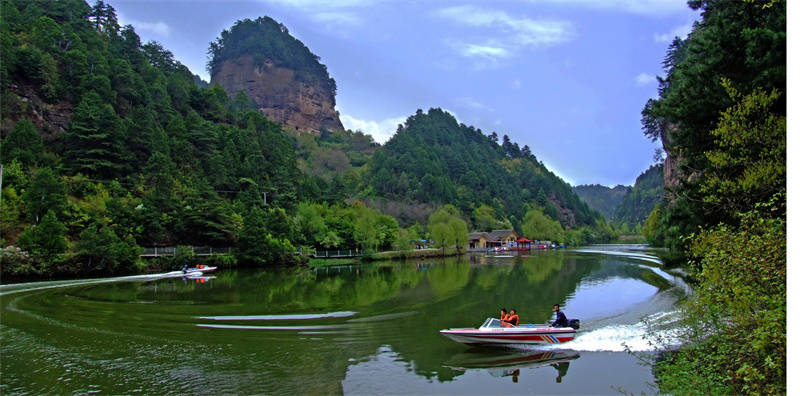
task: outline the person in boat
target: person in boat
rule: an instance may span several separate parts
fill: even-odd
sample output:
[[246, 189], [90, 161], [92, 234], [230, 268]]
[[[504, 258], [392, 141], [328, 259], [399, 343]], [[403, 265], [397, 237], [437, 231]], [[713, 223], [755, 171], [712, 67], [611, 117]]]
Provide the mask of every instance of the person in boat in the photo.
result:
[[564, 313], [560, 309], [560, 308], [559, 304], [554, 304], [554, 305], [553, 309], [556, 315], [556, 320], [551, 323], [549, 327], [565, 327], [569, 326], [569, 323]]
[[517, 314], [515, 309], [511, 309], [507, 322], [508, 323], [513, 326], [517, 326], [519, 323], [519, 317]]
[[505, 327], [506, 325], [507, 327], [507, 320], [509, 319], [509, 315], [507, 312], [506, 308], [501, 308], [500, 313], [500, 317], [501, 325]]
[[182, 271], [184, 274], [187, 273], [188, 269], [188, 264], [184, 264], [183, 269], [182, 267]]

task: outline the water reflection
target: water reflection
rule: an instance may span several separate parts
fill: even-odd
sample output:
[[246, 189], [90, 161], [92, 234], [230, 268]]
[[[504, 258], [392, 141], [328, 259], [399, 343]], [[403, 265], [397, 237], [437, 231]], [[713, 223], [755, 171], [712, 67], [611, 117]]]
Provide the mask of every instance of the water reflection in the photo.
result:
[[518, 382], [522, 369], [526, 369], [545, 367], [552, 367], [557, 371], [556, 382], [560, 383], [563, 377], [567, 374], [571, 360], [577, 359], [581, 356], [577, 352], [568, 350], [542, 350], [524, 351], [500, 349], [474, 348], [455, 355], [444, 363], [457, 370], [463, 371], [481, 369], [486, 370], [492, 377], [512, 377], [512, 382]]

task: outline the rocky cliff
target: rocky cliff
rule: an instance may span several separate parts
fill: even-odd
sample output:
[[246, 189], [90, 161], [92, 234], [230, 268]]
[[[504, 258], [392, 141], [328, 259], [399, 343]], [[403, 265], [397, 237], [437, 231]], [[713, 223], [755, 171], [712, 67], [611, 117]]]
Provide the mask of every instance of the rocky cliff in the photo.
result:
[[231, 96], [242, 90], [256, 102], [262, 114], [274, 121], [293, 127], [301, 131], [318, 132], [323, 128], [330, 130], [344, 130], [343, 126], [335, 109], [335, 93], [325, 88], [324, 84], [298, 80], [294, 70], [276, 65], [269, 59], [258, 65], [249, 54], [223, 62], [212, 77], [211, 83], [218, 83]]

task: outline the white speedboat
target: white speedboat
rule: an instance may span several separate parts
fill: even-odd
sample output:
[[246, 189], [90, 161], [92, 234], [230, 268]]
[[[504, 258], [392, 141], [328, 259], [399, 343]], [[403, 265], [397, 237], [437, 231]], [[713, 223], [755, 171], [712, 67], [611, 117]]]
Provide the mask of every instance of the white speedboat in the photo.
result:
[[531, 344], [536, 345], [559, 344], [573, 340], [577, 329], [570, 327], [552, 327], [540, 324], [532, 324], [506, 327], [502, 325], [500, 320], [495, 318], [488, 318], [479, 328], [455, 328], [440, 330], [441, 334], [457, 342], [469, 345], [491, 345], [514, 344]]

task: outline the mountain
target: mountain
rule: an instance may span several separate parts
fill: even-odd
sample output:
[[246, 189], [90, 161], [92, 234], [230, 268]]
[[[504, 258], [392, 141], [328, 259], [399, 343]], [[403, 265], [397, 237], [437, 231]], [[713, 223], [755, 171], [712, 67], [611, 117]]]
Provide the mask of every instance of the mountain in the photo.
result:
[[242, 91], [256, 103], [259, 111], [273, 121], [295, 128], [300, 131], [343, 130], [343, 126], [335, 109], [336, 82], [329, 76], [326, 66], [319, 62], [319, 57], [313, 54], [302, 42], [291, 36], [285, 26], [268, 17], [260, 17], [255, 20], [247, 19], [238, 21], [228, 30], [223, 31], [215, 42], [211, 42], [209, 52], [211, 58], [208, 64], [212, 84], [219, 84], [231, 97]]
[[[499, 144], [497, 134], [485, 135], [479, 129], [461, 124], [450, 114], [438, 108], [432, 108], [426, 114], [421, 110], [410, 116], [385, 145], [376, 151], [368, 163], [368, 185], [382, 198], [411, 205], [423, 203], [442, 204], [454, 204], [462, 213], [471, 214], [472, 223], [476, 223], [474, 211], [483, 205], [491, 207], [500, 218], [508, 218], [517, 229], [527, 210], [533, 206], [538, 206], [548, 215], [568, 228], [595, 225], [603, 221], [602, 216], [588, 206], [574, 194], [568, 184], [550, 171], [532, 154], [528, 145], [521, 148], [505, 135]], [[405, 216], [399, 216], [402, 222]]]
[[624, 224], [632, 229], [643, 223], [656, 205], [664, 199], [664, 167], [662, 163], [652, 166], [637, 177], [634, 186], [627, 186], [619, 185], [612, 188], [600, 185], [582, 185], [573, 187], [573, 191], [592, 208], [602, 213], [608, 221], [618, 225]]
[[624, 197], [631, 191], [632, 187], [628, 186], [618, 185], [612, 188], [597, 184], [591, 185], [581, 185], [573, 187], [573, 191], [592, 208], [603, 214], [606, 219], [610, 221], [614, 219], [615, 213], [618, 207], [622, 202]]
[[664, 200], [664, 168], [663, 164], [658, 164], [650, 167], [637, 178], [633, 187], [616, 209], [614, 216], [614, 220], [628, 225], [629, 227], [633, 227], [644, 222], [656, 205]]

